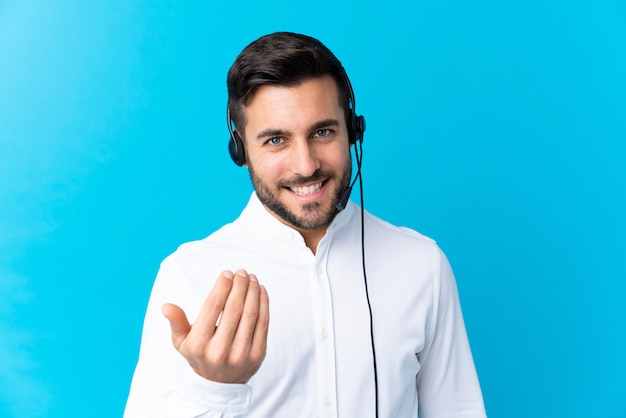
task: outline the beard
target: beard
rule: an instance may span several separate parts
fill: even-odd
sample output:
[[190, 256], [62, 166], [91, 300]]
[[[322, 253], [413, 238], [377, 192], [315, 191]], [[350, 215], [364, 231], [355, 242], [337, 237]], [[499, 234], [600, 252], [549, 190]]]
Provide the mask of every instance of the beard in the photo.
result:
[[[298, 177], [290, 181], [277, 183], [275, 190], [257, 175], [252, 165], [248, 164], [250, 178], [256, 193], [260, 201], [277, 216], [288, 224], [300, 230], [313, 230], [328, 226], [332, 221], [338, 212], [336, 205], [342, 194], [349, 186], [352, 168], [351, 158], [348, 153], [348, 158], [343, 173], [317, 170], [311, 177]], [[299, 214], [288, 208], [286, 204], [280, 200], [279, 193], [283, 188], [296, 186], [319, 181], [326, 178], [326, 183], [336, 179], [336, 189], [330, 191], [333, 198], [326, 202], [311, 202], [300, 205], [301, 214]]]

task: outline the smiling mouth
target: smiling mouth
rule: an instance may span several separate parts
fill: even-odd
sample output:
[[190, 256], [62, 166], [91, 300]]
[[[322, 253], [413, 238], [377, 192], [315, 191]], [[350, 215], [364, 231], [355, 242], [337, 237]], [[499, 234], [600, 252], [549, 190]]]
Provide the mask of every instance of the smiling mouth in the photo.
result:
[[316, 183], [304, 186], [295, 186], [289, 187], [289, 191], [290, 190], [299, 196], [305, 196], [309, 195], [314, 194], [320, 191], [324, 183], [325, 182], [318, 182]]

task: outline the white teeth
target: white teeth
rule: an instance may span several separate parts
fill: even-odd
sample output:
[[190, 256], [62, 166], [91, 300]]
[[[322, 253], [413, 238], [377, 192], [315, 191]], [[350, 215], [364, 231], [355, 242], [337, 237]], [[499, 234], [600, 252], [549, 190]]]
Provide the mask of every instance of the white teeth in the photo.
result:
[[311, 194], [318, 192], [321, 188], [322, 186], [322, 182], [320, 182], [312, 185], [306, 186], [301, 186], [291, 187], [291, 190], [298, 195], [303, 196]]

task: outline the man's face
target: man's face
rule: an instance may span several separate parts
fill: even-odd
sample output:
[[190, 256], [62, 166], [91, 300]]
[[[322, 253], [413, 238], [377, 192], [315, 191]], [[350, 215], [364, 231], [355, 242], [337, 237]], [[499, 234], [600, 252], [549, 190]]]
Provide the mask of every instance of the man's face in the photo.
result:
[[306, 81], [296, 87], [264, 86], [258, 89], [244, 110], [246, 121], [244, 140], [248, 167], [253, 184], [260, 201], [281, 221], [301, 231], [325, 230], [336, 214], [336, 204], [343, 191], [348, 187], [351, 175], [351, 162], [347, 129], [343, 110], [339, 104], [337, 85], [331, 76], [324, 76]]

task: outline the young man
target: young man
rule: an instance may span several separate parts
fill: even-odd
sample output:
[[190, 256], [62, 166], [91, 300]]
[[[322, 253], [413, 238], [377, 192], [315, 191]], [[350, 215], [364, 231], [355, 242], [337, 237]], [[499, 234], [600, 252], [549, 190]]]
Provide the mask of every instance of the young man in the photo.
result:
[[145, 320], [140, 354], [125, 413], [126, 418], [143, 417], [485, 417], [482, 398], [463, 322], [454, 277], [445, 257], [433, 241], [409, 229], [397, 228], [361, 210], [346, 199], [352, 176], [350, 145], [360, 146], [365, 120], [356, 114], [352, 88], [341, 64], [325, 46], [313, 38], [290, 33], [277, 33], [257, 39], [240, 54], [228, 73], [230, 150], [233, 161], [248, 168], [255, 190], [240, 217], [203, 240], [185, 244], [163, 262], [153, 288]]

